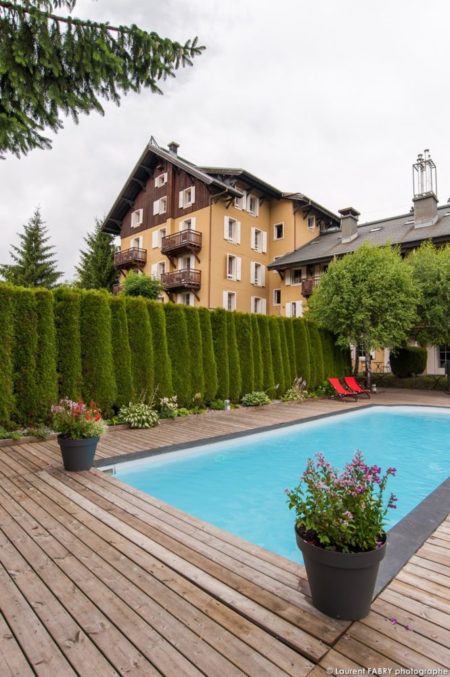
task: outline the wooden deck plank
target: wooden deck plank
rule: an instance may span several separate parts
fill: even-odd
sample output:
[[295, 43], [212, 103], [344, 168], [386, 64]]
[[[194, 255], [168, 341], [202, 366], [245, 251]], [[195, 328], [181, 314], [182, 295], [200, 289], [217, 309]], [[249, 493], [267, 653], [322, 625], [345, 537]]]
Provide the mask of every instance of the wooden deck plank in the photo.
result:
[[0, 611], [0, 674], [4, 677], [31, 677], [35, 674], [32, 669], [10, 629], [2, 613]]

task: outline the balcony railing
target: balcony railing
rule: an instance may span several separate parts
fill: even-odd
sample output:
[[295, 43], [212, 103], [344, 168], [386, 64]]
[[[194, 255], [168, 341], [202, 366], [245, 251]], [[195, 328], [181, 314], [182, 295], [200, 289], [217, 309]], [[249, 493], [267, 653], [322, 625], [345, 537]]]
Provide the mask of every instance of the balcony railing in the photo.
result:
[[161, 282], [165, 290], [172, 291], [185, 289], [186, 290], [198, 290], [201, 285], [201, 271], [193, 269], [182, 269], [175, 271], [161, 274]]
[[132, 248], [116, 252], [114, 256], [114, 265], [118, 268], [123, 268], [142, 267], [145, 265], [147, 258], [147, 250], [135, 247]]
[[302, 281], [302, 296], [306, 298], [310, 297], [315, 287], [319, 283], [320, 277], [315, 277], [313, 278], [308, 278]]
[[188, 250], [191, 251], [199, 251], [202, 246], [202, 233], [192, 229], [187, 229], [174, 234], [163, 237], [161, 241], [161, 250], [162, 254], [173, 254]]

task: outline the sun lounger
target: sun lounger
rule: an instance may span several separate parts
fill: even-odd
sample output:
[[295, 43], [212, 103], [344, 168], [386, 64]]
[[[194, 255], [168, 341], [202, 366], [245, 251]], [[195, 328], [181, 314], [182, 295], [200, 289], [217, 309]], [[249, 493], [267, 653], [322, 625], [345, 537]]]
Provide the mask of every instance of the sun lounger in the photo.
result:
[[357, 402], [357, 392], [350, 391], [343, 387], [338, 378], [334, 377], [330, 377], [327, 379], [335, 392], [335, 393], [332, 397], [343, 400], [348, 398], [352, 398]]
[[347, 387], [349, 388], [358, 395], [366, 395], [370, 400], [370, 391], [367, 389], [361, 388], [361, 387], [358, 383], [354, 377], [344, 377], [344, 381]]

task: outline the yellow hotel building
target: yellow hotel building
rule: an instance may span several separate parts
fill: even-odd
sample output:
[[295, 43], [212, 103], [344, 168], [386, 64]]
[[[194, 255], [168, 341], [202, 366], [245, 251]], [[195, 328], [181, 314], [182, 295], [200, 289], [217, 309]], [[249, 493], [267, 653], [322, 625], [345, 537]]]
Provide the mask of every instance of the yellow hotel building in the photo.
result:
[[302, 316], [304, 309], [303, 283], [306, 273], [269, 271], [268, 266], [279, 258], [305, 245], [320, 234], [339, 227], [339, 217], [300, 193], [284, 193], [242, 169], [197, 166], [180, 157], [177, 144], [171, 143], [167, 149], [160, 148], [152, 138], [126, 182], [104, 222], [103, 230], [120, 237], [120, 249], [114, 259], [122, 279], [130, 269], [161, 280], [164, 290], [164, 300], [212, 308], [290, 316]]

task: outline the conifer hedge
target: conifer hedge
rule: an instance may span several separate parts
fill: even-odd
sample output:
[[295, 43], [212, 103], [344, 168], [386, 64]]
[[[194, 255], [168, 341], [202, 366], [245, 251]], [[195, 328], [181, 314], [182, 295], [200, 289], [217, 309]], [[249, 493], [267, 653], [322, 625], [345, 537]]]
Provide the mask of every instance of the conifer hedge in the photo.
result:
[[236, 334], [241, 376], [241, 384], [240, 399], [244, 395], [252, 392], [256, 390], [255, 386], [254, 369], [253, 332], [252, 328], [251, 315], [240, 313], [236, 313], [234, 317], [235, 321]]
[[100, 408], [105, 417], [109, 417], [112, 413], [117, 393], [114, 375], [111, 338], [111, 312], [107, 292], [95, 291], [83, 291], [80, 300], [80, 327], [82, 371], [83, 376], [82, 391], [83, 400], [87, 402], [94, 401]]
[[288, 388], [292, 385], [290, 357], [289, 353], [287, 340], [286, 321], [284, 318], [277, 318], [279, 328], [281, 352], [284, 378], [280, 383], [280, 388], [279, 390], [280, 394], [284, 394]]
[[288, 360], [288, 364], [290, 371], [290, 379], [289, 387], [291, 387], [298, 377], [297, 367], [296, 362], [296, 355], [294, 335], [293, 326], [293, 319], [291, 318], [284, 319], [288, 353], [289, 358]]
[[166, 317], [162, 303], [148, 300], [147, 304], [152, 332], [154, 363], [154, 385], [157, 389], [156, 398], [172, 397], [174, 393], [172, 378], [172, 368], [168, 350], [166, 324]]
[[314, 389], [323, 383], [324, 379], [324, 371], [322, 349], [321, 338], [317, 326], [311, 322], [307, 322], [308, 333], [309, 337], [310, 358], [311, 370], [311, 388]]
[[273, 372], [275, 386], [276, 396], [281, 396], [286, 391], [285, 382], [286, 384], [281, 342], [280, 331], [280, 322], [278, 318], [274, 317], [268, 317], [268, 321], [270, 334], [270, 342], [272, 354]]
[[253, 355], [254, 377], [254, 387], [255, 391], [264, 391], [264, 373], [262, 353], [261, 338], [258, 320], [256, 314], [251, 314], [251, 318], [253, 341]]
[[135, 399], [139, 401], [151, 402], [154, 395], [154, 373], [153, 368], [154, 360], [151, 325], [147, 309], [146, 300], [142, 297], [125, 297], [125, 301], [128, 326], [129, 343], [131, 356], [131, 369], [134, 394]]
[[134, 400], [134, 391], [132, 378], [131, 359], [131, 354], [129, 342], [128, 323], [124, 297], [120, 296], [113, 296], [109, 299], [111, 314], [111, 335], [112, 353], [114, 372], [117, 393], [115, 403], [118, 408]]
[[37, 325], [36, 377], [36, 417], [38, 421], [48, 421], [51, 415], [50, 408], [58, 400], [57, 375], [56, 346], [56, 339], [54, 309], [54, 301], [52, 293], [46, 289], [35, 289], [35, 293]]
[[18, 287], [15, 296], [14, 348], [14, 373], [15, 419], [22, 424], [27, 425], [35, 423], [37, 419], [38, 402], [37, 398], [36, 375], [37, 331], [36, 300], [33, 290]]
[[166, 316], [166, 326], [168, 346], [168, 350], [172, 366], [172, 373], [173, 387], [177, 397], [179, 406], [183, 407], [187, 407], [191, 406], [193, 397], [191, 371], [191, 348], [189, 344], [188, 331], [185, 310], [183, 306], [172, 303], [168, 303], [163, 305]]
[[15, 288], [2, 284], [0, 287], [0, 394], [0, 425], [8, 427], [11, 421], [11, 416], [14, 405], [14, 358], [13, 354], [14, 340], [14, 320], [15, 298]]
[[188, 336], [188, 341], [190, 350], [191, 389], [193, 402], [200, 404], [204, 402], [204, 391], [205, 385], [204, 381], [203, 364], [202, 344], [200, 322], [198, 311], [191, 307], [185, 305], [184, 309], [186, 317]]
[[273, 364], [273, 359], [271, 338], [270, 325], [270, 321], [268, 316], [260, 315], [256, 315], [260, 333], [261, 348], [263, 371], [263, 390], [267, 393], [269, 397], [275, 397], [276, 393], [275, 386], [275, 380]]
[[60, 288], [54, 291], [54, 306], [56, 333], [57, 363], [59, 398], [66, 397], [77, 402], [81, 397], [82, 372], [81, 355], [80, 324], [80, 291], [68, 288]]
[[229, 373], [229, 398], [234, 402], [238, 402], [240, 398], [241, 388], [241, 376], [240, 361], [237, 341], [235, 319], [235, 312], [227, 312], [227, 346]]
[[204, 376], [204, 396], [206, 404], [212, 402], [216, 396], [218, 385], [216, 361], [215, 361], [211, 321], [211, 312], [205, 308], [199, 308], [198, 312], [199, 316], [202, 341], [203, 372]]
[[309, 344], [305, 320], [301, 318], [297, 318], [293, 320], [293, 330], [295, 347], [296, 365], [297, 375], [305, 381], [308, 389], [310, 386], [311, 376], [310, 361]]
[[230, 386], [229, 366], [227, 346], [228, 344], [227, 318], [227, 312], [223, 309], [219, 308], [211, 312], [211, 323], [215, 360], [217, 368], [218, 387], [216, 397], [223, 400], [229, 398]]

